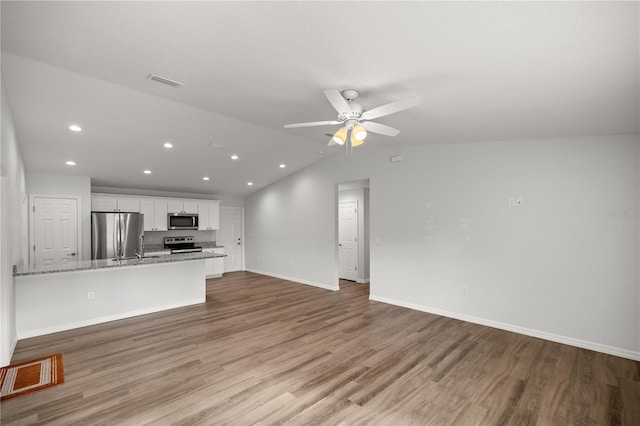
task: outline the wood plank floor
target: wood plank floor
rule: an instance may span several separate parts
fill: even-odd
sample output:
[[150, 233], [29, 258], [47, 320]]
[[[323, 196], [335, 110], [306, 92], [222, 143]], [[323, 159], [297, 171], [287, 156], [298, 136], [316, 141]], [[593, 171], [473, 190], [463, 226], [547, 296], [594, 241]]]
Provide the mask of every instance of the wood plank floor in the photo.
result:
[[237, 272], [209, 282], [205, 304], [19, 341], [12, 362], [63, 352], [66, 380], [65, 384], [0, 403], [2, 425], [50, 424], [71, 425], [212, 425], [216, 424], [371, 425], [501, 425], [505, 424], [569, 425], [640, 425], [640, 363], [603, 354], [368, 300], [368, 285], [342, 282], [342, 291], [333, 292], [251, 273]]

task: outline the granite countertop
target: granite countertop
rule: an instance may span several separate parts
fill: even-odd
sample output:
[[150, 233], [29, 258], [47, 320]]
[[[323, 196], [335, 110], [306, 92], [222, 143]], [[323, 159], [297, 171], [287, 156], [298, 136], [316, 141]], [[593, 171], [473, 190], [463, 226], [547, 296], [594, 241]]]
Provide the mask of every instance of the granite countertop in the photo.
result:
[[98, 260], [87, 260], [72, 264], [48, 265], [35, 266], [22, 264], [14, 266], [14, 276], [19, 276], [65, 272], [100, 269], [143, 265], [147, 265], [205, 259], [221, 257], [226, 257], [226, 254], [221, 254], [206, 252], [194, 252], [190, 253], [186, 253], [148, 257], [117, 260], [106, 259]]
[[195, 244], [202, 247], [203, 248], [223, 248], [226, 246], [219, 245], [218, 246], [216, 242], [195, 242]]

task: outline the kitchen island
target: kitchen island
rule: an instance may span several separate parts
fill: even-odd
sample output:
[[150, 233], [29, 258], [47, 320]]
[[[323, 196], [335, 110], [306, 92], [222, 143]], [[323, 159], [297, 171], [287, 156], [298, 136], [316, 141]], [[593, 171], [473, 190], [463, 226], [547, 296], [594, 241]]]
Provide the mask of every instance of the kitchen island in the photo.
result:
[[204, 252], [198, 252], [119, 260], [87, 260], [72, 264], [14, 267], [16, 306], [16, 326], [18, 339], [47, 334], [204, 302], [206, 297], [205, 260], [226, 255]]

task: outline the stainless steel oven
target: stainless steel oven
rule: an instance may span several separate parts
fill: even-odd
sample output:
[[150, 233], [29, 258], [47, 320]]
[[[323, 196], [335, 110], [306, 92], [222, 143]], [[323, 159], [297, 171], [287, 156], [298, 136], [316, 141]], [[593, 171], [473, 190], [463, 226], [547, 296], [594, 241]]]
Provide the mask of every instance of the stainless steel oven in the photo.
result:
[[202, 247], [195, 245], [193, 236], [183, 236], [179, 237], [164, 237], [164, 248], [171, 250], [171, 254], [185, 253], [198, 252], [202, 252]]
[[169, 230], [198, 230], [198, 214], [174, 213], [169, 213], [167, 222]]

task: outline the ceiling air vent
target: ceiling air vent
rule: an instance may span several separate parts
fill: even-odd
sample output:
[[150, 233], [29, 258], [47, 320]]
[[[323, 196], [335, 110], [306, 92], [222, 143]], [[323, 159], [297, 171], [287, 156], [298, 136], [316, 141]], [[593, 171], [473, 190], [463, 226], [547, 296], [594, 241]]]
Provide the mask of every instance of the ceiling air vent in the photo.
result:
[[183, 84], [179, 82], [170, 79], [154, 74], [149, 74], [147, 78], [148, 79], [167, 85], [174, 87], [178, 87], [183, 86]]

